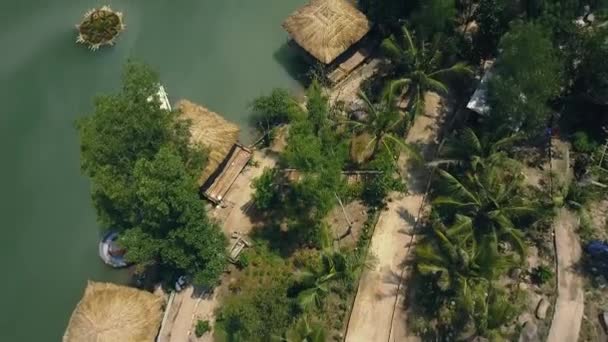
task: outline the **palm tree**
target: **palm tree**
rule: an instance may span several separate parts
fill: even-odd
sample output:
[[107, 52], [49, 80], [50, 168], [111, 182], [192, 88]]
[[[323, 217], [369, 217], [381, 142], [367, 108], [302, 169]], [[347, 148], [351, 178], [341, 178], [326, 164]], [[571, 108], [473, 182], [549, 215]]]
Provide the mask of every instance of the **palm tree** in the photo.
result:
[[523, 233], [514, 227], [513, 219], [533, 216], [538, 208], [527, 200], [522, 191], [523, 177], [518, 169], [507, 169], [497, 161], [490, 161], [485, 167], [475, 172], [467, 172], [460, 180], [445, 170], [438, 169], [440, 180], [438, 191], [439, 195], [433, 201], [433, 205], [441, 211], [449, 213], [457, 212], [470, 218], [476, 228], [476, 235], [481, 236], [490, 232], [495, 232], [500, 238], [508, 241], [516, 248], [520, 255], [525, 255], [525, 248], [522, 239]]
[[332, 282], [337, 281], [343, 281], [351, 283], [356, 273], [360, 271], [363, 267], [370, 267], [371, 263], [368, 259], [355, 253], [353, 254], [346, 254], [330, 246], [332, 242], [330, 239], [322, 239], [323, 250], [320, 253], [320, 267], [298, 272], [299, 282], [304, 289], [298, 294], [297, 299], [300, 306], [305, 310], [314, 307], [322, 307], [323, 299], [328, 292]]
[[[384, 147], [391, 155], [396, 156], [396, 152], [392, 150], [391, 143], [405, 151], [416, 159], [421, 159], [420, 155], [412, 145], [406, 144], [398, 133], [400, 129], [402, 130], [408, 124], [403, 120], [407, 119], [398, 109], [393, 98], [393, 92], [389, 91], [382, 97], [381, 103], [373, 104], [364, 92], [360, 92], [359, 97], [365, 105], [368, 118], [363, 122], [353, 121], [349, 121], [353, 128], [360, 131], [360, 137], [365, 137], [364, 142], [363, 153], [368, 158], [362, 158], [369, 160], [378, 153], [381, 147]], [[351, 151], [357, 149], [355, 143], [351, 147]], [[371, 152], [367, 153], [371, 148]]]
[[[419, 243], [416, 248], [416, 268], [421, 275], [433, 279], [435, 284], [439, 288], [444, 306], [455, 306], [455, 311], [464, 316], [451, 318], [463, 320], [465, 324], [473, 324], [478, 332], [485, 336], [490, 330], [499, 328], [508, 318], [512, 318], [513, 309], [505, 299], [503, 294], [494, 286], [494, 282], [509, 268], [516, 264], [514, 259], [510, 256], [499, 253], [496, 233], [492, 232], [477, 239], [474, 234], [473, 221], [468, 216], [456, 215], [455, 222], [447, 228], [436, 214], [431, 213], [432, 225], [430, 231]], [[443, 322], [451, 324], [454, 322]]]
[[439, 48], [440, 40], [436, 38], [428, 49], [428, 44], [422, 42], [417, 46], [412, 35], [405, 25], [401, 29], [401, 35], [391, 35], [382, 42], [382, 49], [394, 66], [396, 74], [401, 77], [390, 84], [389, 91], [400, 93], [404, 88], [406, 97], [409, 101], [409, 114], [411, 123], [424, 109], [425, 95], [429, 90], [444, 94], [448, 92], [448, 87], [440, 80], [444, 77], [452, 75], [473, 75], [472, 69], [462, 62], [458, 62], [447, 68], [441, 68], [442, 54]]
[[278, 341], [285, 342], [326, 342], [326, 334], [324, 326], [318, 322], [310, 323], [307, 317], [304, 317], [297, 321], [293, 327], [286, 332], [283, 338], [278, 339]]
[[511, 256], [503, 255], [498, 252], [498, 242], [495, 231], [483, 236], [475, 236], [474, 231], [474, 221], [469, 217], [456, 214], [454, 222], [451, 226], [446, 227], [436, 214], [432, 214], [432, 221], [431, 234], [424, 239], [416, 248], [417, 268], [422, 275], [433, 275], [437, 277], [437, 286], [444, 291], [458, 287], [458, 283], [469, 278], [481, 278], [489, 280], [494, 280], [511, 266], [516, 262]]
[[448, 139], [440, 152], [441, 159], [428, 163], [432, 166], [436, 166], [446, 164], [457, 164], [462, 165], [474, 171], [487, 160], [491, 159], [496, 160], [510, 164], [517, 163], [508, 157], [503, 153], [516, 142], [522, 139], [523, 135], [519, 133], [513, 134], [503, 134], [501, 129], [495, 134], [486, 134], [480, 138], [471, 128], [467, 127]]

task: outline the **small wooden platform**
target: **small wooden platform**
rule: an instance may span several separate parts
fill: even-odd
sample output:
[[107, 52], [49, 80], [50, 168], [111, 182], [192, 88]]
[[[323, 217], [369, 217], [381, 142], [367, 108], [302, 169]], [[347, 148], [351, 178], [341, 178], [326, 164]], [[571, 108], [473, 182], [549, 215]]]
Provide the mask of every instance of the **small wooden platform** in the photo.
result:
[[220, 203], [240, 173], [252, 157], [252, 151], [249, 149], [237, 143], [233, 147], [225, 161], [220, 167], [222, 168], [220, 172], [213, 180], [210, 184], [203, 189], [203, 196], [215, 204]]
[[369, 50], [365, 48], [361, 48], [356, 51], [347, 59], [343, 62], [336, 66], [335, 68], [328, 76], [329, 81], [333, 84], [337, 84], [338, 83], [345, 78], [355, 69], [360, 65], [369, 57]]

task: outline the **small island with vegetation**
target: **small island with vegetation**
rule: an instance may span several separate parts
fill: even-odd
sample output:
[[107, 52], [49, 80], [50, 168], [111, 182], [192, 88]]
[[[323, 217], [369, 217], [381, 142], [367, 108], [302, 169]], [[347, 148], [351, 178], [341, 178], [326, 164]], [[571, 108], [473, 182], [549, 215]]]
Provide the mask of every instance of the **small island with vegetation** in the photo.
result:
[[[142, 289], [155, 290], [166, 300], [162, 319], [155, 300], [145, 294], [133, 310], [146, 305], [155, 309], [142, 328], [155, 330], [160, 341], [406, 341], [414, 338], [426, 341], [603, 341], [608, 337], [608, 144], [608, 6], [605, 1], [553, 0], [540, 1], [474, 0], [377, 1], [313, 0], [287, 18], [283, 25], [308, 67], [304, 97], [283, 89], [273, 89], [251, 101], [251, 124], [260, 136], [248, 147], [238, 142], [238, 127], [208, 109], [183, 99], [173, 108], [163, 105], [158, 91], [162, 78], [147, 64], [131, 60], [126, 66], [120, 91], [96, 98], [93, 114], [78, 121], [82, 172], [91, 179], [93, 201], [101, 226], [117, 232], [116, 248], [122, 250]], [[74, 313], [65, 340], [83, 331], [77, 325], [96, 288], [115, 289], [92, 284]]]
[[90, 10], [85, 13], [81, 22], [76, 27], [78, 31], [77, 43], [85, 44], [92, 50], [97, 50], [104, 45], [113, 45], [119, 34], [125, 29], [125, 25], [123, 21], [123, 16], [121, 12], [117, 12], [113, 10], [108, 6], [102, 6], [102, 7]]

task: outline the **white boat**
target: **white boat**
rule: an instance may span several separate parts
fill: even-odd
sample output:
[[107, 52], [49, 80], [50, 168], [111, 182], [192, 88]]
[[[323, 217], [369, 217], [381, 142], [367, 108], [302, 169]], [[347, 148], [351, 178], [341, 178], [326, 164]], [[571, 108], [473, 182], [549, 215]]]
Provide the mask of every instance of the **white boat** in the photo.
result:
[[[164, 86], [159, 84], [157, 94], [160, 100], [160, 108], [163, 109], [170, 111], [172, 110], [171, 106], [169, 101], [167, 92], [165, 90]], [[154, 99], [151, 95], [147, 100], [150, 102]]]

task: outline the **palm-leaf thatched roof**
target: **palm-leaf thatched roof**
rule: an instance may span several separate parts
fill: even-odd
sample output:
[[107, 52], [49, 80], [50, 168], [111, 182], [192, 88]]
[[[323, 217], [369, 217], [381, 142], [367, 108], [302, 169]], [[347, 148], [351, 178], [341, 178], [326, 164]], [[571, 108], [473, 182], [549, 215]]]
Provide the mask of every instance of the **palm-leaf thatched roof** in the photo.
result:
[[238, 139], [240, 129], [237, 125], [223, 118], [222, 116], [188, 100], [181, 100], [177, 102], [176, 107], [181, 113], [180, 118], [191, 121], [191, 126], [190, 130], [192, 143], [201, 145], [208, 150], [208, 161], [199, 179], [199, 185], [203, 185], [207, 180], [217, 169], [227, 156]]
[[158, 332], [161, 319], [163, 299], [153, 294], [133, 288], [106, 283], [89, 282], [87, 286], [83, 297], [72, 314], [67, 328], [63, 338], [63, 342], [113, 342], [117, 341], [132, 342], [145, 342], [153, 341]]
[[367, 34], [370, 29], [370, 24], [367, 17], [346, 0], [312, 0], [309, 4], [295, 11], [283, 23], [283, 27], [300, 46], [313, 56], [323, 63], [328, 64]]

